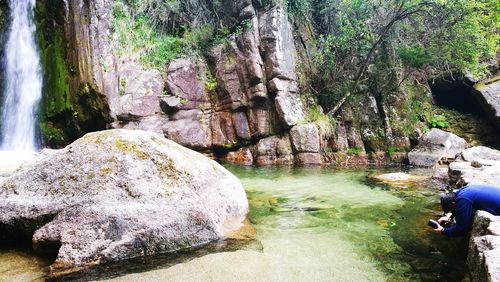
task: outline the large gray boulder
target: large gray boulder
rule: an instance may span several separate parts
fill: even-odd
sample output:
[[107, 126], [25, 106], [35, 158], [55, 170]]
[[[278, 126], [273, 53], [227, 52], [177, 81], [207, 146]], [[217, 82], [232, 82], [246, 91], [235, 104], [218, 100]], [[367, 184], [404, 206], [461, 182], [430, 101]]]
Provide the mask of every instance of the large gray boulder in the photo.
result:
[[487, 164], [496, 161], [500, 161], [500, 151], [486, 147], [482, 146], [475, 146], [477, 147], [472, 147], [465, 150], [461, 152], [461, 159], [468, 162], [478, 162], [482, 164]]
[[0, 184], [0, 240], [31, 235], [35, 250], [45, 250], [60, 246], [56, 260], [50, 270], [50, 278], [82, 270], [97, 264], [109, 263], [132, 258], [176, 251], [202, 245], [223, 238], [231, 232], [239, 228], [248, 210], [246, 195], [239, 180], [220, 165], [199, 154], [162, 137], [158, 134], [136, 130], [111, 130], [88, 134], [61, 150], [42, 152], [38, 158], [25, 164]]
[[447, 159], [455, 159], [455, 155], [465, 149], [467, 142], [463, 139], [451, 133], [435, 128], [433, 128], [422, 137], [418, 146], [413, 149], [408, 155], [409, 163], [412, 165], [426, 167], [431, 167], [437, 164], [437, 162], [444, 158]]

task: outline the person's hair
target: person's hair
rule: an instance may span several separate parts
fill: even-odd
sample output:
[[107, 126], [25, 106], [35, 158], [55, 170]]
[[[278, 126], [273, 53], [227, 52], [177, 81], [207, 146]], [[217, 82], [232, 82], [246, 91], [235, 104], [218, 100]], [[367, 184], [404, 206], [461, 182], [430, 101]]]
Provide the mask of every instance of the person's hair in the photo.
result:
[[452, 212], [456, 198], [456, 193], [454, 192], [447, 192], [449, 193], [445, 193], [441, 194], [440, 199], [441, 204], [442, 208], [445, 213]]

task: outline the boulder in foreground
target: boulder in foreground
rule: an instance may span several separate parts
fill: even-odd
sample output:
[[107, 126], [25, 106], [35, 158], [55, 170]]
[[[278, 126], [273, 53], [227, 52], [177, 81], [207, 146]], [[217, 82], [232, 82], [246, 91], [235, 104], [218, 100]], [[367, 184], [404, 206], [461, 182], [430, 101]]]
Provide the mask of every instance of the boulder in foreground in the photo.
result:
[[0, 241], [24, 236], [32, 238], [35, 249], [41, 250], [59, 248], [57, 258], [52, 266], [49, 274], [52, 278], [82, 270], [94, 265], [138, 257], [170, 252], [202, 245], [222, 238], [239, 227], [247, 214], [248, 204], [244, 190], [239, 180], [220, 165], [157, 134], [143, 131], [110, 130], [88, 134], [61, 150], [42, 152], [39, 157], [22, 165], [17, 171], [0, 184]]

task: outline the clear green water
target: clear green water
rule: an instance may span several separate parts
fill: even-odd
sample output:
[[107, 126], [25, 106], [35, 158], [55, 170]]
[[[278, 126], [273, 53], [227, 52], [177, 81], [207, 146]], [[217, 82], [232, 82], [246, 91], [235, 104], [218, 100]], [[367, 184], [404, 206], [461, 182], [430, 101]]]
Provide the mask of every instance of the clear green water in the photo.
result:
[[[324, 169], [245, 168], [231, 166], [227, 167], [240, 178], [247, 192], [251, 207], [249, 217], [257, 231], [258, 243], [237, 251], [212, 253], [195, 257], [172, 266], [157, 266], [153, 269], [114, 278], [121, 281], [156, 280], [171, 281], [461, 281], [465, 273], [465, 240], [450, 240], [431, 233], [426, 224], [428, 218], [437, 216], [438, 209], [436, 191], [426, 185], [398, 189], [376, 184], [367, 180], [368, 171], [339, 171]], [[37, 279], [47, 263], [19, 253], [0, 251], [0, 281], [13, 280], [24, 281], [28, 272], [30, 278]]]

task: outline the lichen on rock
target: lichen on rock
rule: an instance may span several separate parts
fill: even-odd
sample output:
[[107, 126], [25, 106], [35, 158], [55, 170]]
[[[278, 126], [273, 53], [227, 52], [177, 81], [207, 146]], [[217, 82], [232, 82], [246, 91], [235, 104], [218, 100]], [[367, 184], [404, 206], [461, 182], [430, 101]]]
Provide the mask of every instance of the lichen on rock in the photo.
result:
[[[172, 252], [199, 246], [222, 239], [241, 225], [248, 211], [248, 205], [245, 193], [239, 180], [218, 164], [157, 134], [138, 130], [111, 130], [88, 134], [63, 149], [44, 151], [35, 159], [24, 164], [12, 175], [2, 181], [0, 187], [0, 242], [20, 236], [32, 237], [34, 248], [40, 251], [58, 249], [57, 258], [50, 270], [50, 277], [54, 278], [83, 270], [98, 264], [109, 263], [133, 258]], [[233, 226], [233, 230], [228, 230], [227, 226]]]

